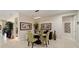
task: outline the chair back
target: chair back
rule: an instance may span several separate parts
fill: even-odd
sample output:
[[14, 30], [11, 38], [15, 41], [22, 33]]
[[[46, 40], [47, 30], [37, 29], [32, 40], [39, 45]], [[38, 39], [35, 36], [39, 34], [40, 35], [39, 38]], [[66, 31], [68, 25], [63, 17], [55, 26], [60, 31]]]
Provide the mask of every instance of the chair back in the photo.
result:
[[35, 41], [34, 38], [33, 33], [30, 31], [28, 31], [28, 41], [30, 42], [34, 42]]
[[48, 42], [49, 38], [49, 32], [47, 32], [46, 37], [46, 42]]
[[40, 33], [40, 38], [41, 42], [43, 38], [42, 36], [43, 32], [41, 30]]
[[49, 38], [49, 32], [47, 32], [45, 36], [45, 37], [42, 38], [42, 43], [44, 44], [48, 44]]

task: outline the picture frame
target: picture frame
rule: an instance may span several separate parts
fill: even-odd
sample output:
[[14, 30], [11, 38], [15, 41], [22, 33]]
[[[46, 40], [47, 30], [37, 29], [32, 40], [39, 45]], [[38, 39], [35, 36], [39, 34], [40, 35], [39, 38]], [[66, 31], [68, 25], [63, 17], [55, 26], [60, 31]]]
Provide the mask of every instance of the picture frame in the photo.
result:
[[41, 30], [51, 30], [52, 26], [52, 24], [50, 23], [44, 23], [42, 24], [41, 25]]
[[71, 23], [65, 23], [64, 26], [64, 32], [67, 33], [71, 33], [71, 25], [70, 27]]
[[32, 30], [32, 23], [22, 22], [20, 22], [20, 30]]

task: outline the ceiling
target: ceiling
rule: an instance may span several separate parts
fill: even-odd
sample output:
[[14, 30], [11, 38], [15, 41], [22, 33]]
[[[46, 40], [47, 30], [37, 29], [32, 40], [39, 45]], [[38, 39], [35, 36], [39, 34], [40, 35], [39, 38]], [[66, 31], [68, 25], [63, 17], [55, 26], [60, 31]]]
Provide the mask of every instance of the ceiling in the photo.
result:
[[34, 11], [36, 10], [0, 10], [0, 18], [7, 19], [12, 16], [16, 14], [17, 13], [19, 13], [26, 16], [31, 17], [43, 17], [52, 16], [56, 15], [70, 12], [74, 12], [76, 10], [40, 10], [37, 12]]
[[0, 10], [0, 19], [7, 19], [16, 14], [16, 11], [8, 10]]

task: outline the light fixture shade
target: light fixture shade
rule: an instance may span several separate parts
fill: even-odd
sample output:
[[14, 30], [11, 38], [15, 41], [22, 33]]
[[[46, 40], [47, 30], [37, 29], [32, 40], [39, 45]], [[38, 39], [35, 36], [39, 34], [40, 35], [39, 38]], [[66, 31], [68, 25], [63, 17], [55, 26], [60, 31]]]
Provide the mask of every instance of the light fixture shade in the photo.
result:
[[39, 12], [39, 10], [35, 10], [35, 12]]
[[33, 19], [40, 19], [42, 17], [36, 17]]

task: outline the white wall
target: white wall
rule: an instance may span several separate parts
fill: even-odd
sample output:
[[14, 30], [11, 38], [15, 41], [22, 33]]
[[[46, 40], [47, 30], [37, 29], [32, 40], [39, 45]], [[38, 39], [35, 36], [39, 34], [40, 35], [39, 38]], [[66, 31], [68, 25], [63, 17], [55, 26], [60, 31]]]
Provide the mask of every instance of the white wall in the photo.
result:
[[[20, 29], [20, 22], [26, 22], [34, 24], [32, 23], [37, 22], [40, 24], [43, 23], [52, 23], [52, 31], [55, 30], [56, 30], [58, 40], [59, 39], [63, 39], [63, 26], [62, 17], [65, 16], [75, 15], [77, 13], [75, 12], [73, 13], [69, 13], [55, 16], [43, 18], [37, 20], [31, 19], [31, 18], [21, 14], [19, 14], [19, 21], [18, 22], [19, 26], [18, 24], [19, 28], [19, 32], [18, 30], [19, 34], [19, 40], [23, 40], [27, 39], [27, 32], [28, 30], [23, 31], [21, 30]], [[74, 27], [73, 28], [76, 26], [74, 25], [73, 24], [76, 24], [75, 23], [75, 18], [73, 18], [72, 22], [73, 20], [73, 22], [72, 27], [73, 25]], [[73, 32], [72, 35], [72, 36], [74, 39], [75, 41], [75, 32]], [[33, 26], [31, 27], [33, 28]], [[74, 31], [76, 30], [72, 30]], [[34, 29], [32, 29], [32, 30], [33, 30]], [[68, 38], [68, 37], [67, 36], [67, 38]]]
[[[67, 13], [67, 14], [63, 14], [63, 15], [57, 15], [57, 16], [53, 16], [53, 17], [46, 17], [46, 18], [43, 18], [38, 21], [40, 22], [40, 25], [41, 23], [52, 23], [52, 32], [53, 30], [56, 30], [57, 36], [58, 39], [63, 39], [63, 23], [62, 23], [62, 18], [63, 16], [70, 16], [70, 15], [75, 15], [76, 14], [76, 12], [75, 13]], [[75, 22], [74, 20], [75, 20], [74, 18], [71, 20], [72, 23], [72, 21]], [[75, 36], [75, 33], [74, 34], [72, 34], [72, 36]], [[73, 37], [75, 41], [75, 38]], [[74, 19], [74, 20], [73, 19]], [[75, 25], [74, 25], [75, 26]], [[75, 27], [74, 27], [75, 28]], [[68, 37], [67, 38], [68, 38]]]
[[[19, 32], [18, 30], [19, 34], [19, 40], [26, 40], [27, 38], [27, 34], [28, 30], [20, 30], [20, 22], [25, 22], [34, 24], [33, 23], [33, 19], [30, 18], [25, 16], [26, 15], [21, 15], [20, 13], [19, 18], [18, 25], [19, 23], [18, 27], [19, 25]], [[33, 28], [33, 27], [32, 26], [32, 28]]]
[[15, 23], [15, 18], [19, 17], [19, 13], [18, 13], [14, 14], [14, 15], [7, 19], [5, 20]]
[[79, 11], [77, 11], [77, 16], [76, 23], [76, 39], [78, 43], [79, 41], [79, 24], [77, 24], [78, 21], [79, 23]]
[[62, 17], [60, 16], [56, 16], [54, 17], [50, 17], [44, 18], [39, 21], [41, 23], [39, 24], [46, 23], [52, 23], [52, 30], [50, 31], [54, 31], [55, 30], [57, 34], [57, 38], [61, 38], [62, 31], [59, 30], [62, 30]]
[[[74, 17], [76, 16], [71, 16], [73, 15], [69, 16], [63, 17], [62, 22], [63, 22], [62, 26], [63, 24], [63, 38], [68, 39], [75, 40], [75, 21]], [[71, 31], [70, 33], [66, 33], [64, 32], [65, 28], [64, 30], [64, 24], [66, 23], [70, 23], [70, 27]]]

